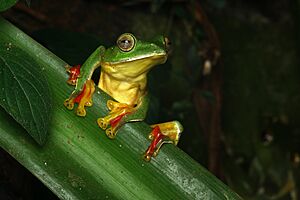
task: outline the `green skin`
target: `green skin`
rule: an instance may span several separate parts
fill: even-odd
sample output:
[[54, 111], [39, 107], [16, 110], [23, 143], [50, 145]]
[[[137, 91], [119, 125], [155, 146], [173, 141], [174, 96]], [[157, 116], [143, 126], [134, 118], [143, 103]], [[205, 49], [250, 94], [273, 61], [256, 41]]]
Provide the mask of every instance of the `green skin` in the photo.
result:
[[[72, 93], [70, 98], [75, 98], [82, 90], [87, 80], [90, 80], [95, 69], [101, 66], [102, 68], [101, 70], [103, 74], [103, 65], [114, 65], [114, 68], [123, 67], [124, 69], [124, 64], [129, 63], [128, 70], [118, 70], [122, 72], [117, 72], [117, 75], [122, 75], [120, 79], [118, 76], [118, 81], [122, 83], [128, 79], [132, 79], [142, 75], [142, 76], [146, 75], [139, 83], [146, 85], [146, 76], [147, 72], [155, 65], [161, 64], [165, 62], [167, 58], [167, 42], [165, 38], [161, 36], [157, 37], [150, 41], [144, 42], [146, 41], [137, 40], [132, 34], [126, 33], [131, 36], [134, 40], [134, 46], [131, 50], [127, 51], [122, 50], [118, 45], [105, 49], [105, 47], [101, 46], [96, 49], [82, 65], [80, 75], [77, 81], [76, 87]], [[136, 104], [138, 104], [137, 111], [125, 117], [125, 122], [132, 121], [141, 121], [145, 118], [148, 106], [149, 101], [147, 95], [140, 95], [146, 93], [145, 91], [141, 91], [140, 93], [136, 95], [140, 102], [136, 101]], [[136, 61], [140, 61], [141, 60], [146, 60], [150, 61], [137, 68], [133, 69], [132, 70], [132, 66], [135, 66]], [[153, 57], [157, 57], [157, 56], [161, 58], [152, 61]], [[137, 75], [135, 71], [141, 70], [139, 69], [143, 69]], [[114, 94], [110, 94], [113, 98], [117, 99]], [[146, 90], [144, 87], [140, 90]], [[116, 100], [121, 103], [125, 103], [124, 102]], [[103, 89], [100, 85], [98, 86]]]
[[[114, 138], [117, 132], [122, 125], [128, 122], [144, 120], [148, 109], [149, 99], [146, 94], [147, 74], [150, 69], [155, 66], [164, 63], [167, 59], [167, 53], [168, 39], [160, 36], [148, 42], [137, 40], [131, 33], [125, 33], [120, 36], [117, 41], [117, 45], [106, 49], [102, 46], [97, 48], [81, 67], [80, 74], [77, 80], [75, 89], [72, 93], [70, 98], [65, 101], [65, 106], [69, 109], [73, 109], [74, 99], [81, 93], [87, 81], [91, 79], [93, 73], [96, 68], [101, 66], [101, 73], [98, 87], [111, 96], [115, 101], [108, 100], [107, 104], [110, 111], [108, 115], [97, 120], [99, 127], [105, 130], [106, 134], [109, 138]], [[148, 136], [152, 141], [144, 155], [145, 161], [150, 161], [151, 157], [157, 155], [159, 150], [164, 143], [172, 143], [177, 146], [183, 127], [178, 121], [173, 121], [152, 125], [153, 130]], [[91, 103], [91, 97], [81, 99], [79, 104]], [[77, 114], [81, 116], [85, 116], [86, 111], [82, 107], [78, 110]], [[89, 91], [83, 94], [89, 94]]]

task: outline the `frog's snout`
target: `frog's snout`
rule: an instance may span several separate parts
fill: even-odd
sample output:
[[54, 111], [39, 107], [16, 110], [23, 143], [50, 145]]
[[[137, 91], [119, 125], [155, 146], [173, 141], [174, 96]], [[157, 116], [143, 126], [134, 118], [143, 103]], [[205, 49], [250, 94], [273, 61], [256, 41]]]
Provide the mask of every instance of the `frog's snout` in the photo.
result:
[[164, 40], [165, 50], [168, 54], [169, 53], [171, 49], [171, 41], [166, 37], [164, 37]]

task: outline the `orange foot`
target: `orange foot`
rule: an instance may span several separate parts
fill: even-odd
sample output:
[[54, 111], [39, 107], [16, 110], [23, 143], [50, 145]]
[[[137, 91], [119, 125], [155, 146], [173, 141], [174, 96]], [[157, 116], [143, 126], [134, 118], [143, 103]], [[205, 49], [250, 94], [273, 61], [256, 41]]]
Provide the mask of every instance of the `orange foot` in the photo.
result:
[[105, 131], [107, 136], [112, 139], [115, 138], [116, 135], [119, 128], [125, 123], [126, 123], [126, 120], [124, 120], [124, 117], [134, 112], [135, 108], [134, 107], [124, 103], [121, 103], [110, 100], [107, 101], [107, 106], [110, 111], [108, 115], [102, 118], [99, 118], [97, 121], [99, 127], [107, 131]]
[[[92, 106], [93, 102], [92, 101], [92, 96], [95, 90], [94, 82], [91, 80], [87, 80], [81, 93], [75, 97], [73, 98], [66, 99], [64, 102], [64, 106], [68, 109], [73, 111], [74, 105], [76, 102], [78, 105], [76, 112], [77, 115], [82, 117], [86, 116], [86, 113], [85, 106]], [[68, 83], [71, 85], [76, 85], [76, 81], [80, 73], [80, 65], [77, 65], [73, 67], [66, 67], [67, 72], [69, 73], [69, 78], [67, 82]]]
[[80, 69], [81, 65], [76, 65], [72, 67], [71, 67], [68, 65], [65, 67], [67, 72], [69, 75], [69, 79], [67, 81], [68, 84], [72, 85], [76, 85], [77, 78], [79, 77], [80, 73]]
[[151, 161], [151, 157], [156, 157], [159, 152], [159, 151], [163, 144], [170, 143], [176, 145], [177, 145], [178, 141], [179, 141], [180, 135], [183, 130], [183, 128], [181, 124], [177, 121], [171, 121], [173, 122], [169, 122], [158, 124], [152, 125], [153, 130], [152, 131], [149, 135], [149, 139], [153, 141], [151, 143], [150, 145], [146, 151], [144, 155], [144, 159], [147, 161]]

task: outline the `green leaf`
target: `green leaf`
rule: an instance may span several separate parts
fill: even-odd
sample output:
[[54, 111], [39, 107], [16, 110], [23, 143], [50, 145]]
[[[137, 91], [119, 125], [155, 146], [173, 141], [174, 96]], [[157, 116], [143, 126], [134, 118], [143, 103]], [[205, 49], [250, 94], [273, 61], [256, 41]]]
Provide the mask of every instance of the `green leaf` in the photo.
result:
[[42, 72], [43, 68], [27, 53], [18, 47], [12, 42], [6, 42], [0, 39], [0, 104], [14, 119], [20, 123], [37, 142], [41, 145], [46, 141], [48, 124], [49, 124], [50, 110], [51, 106], [49, 93], [50, 93], [46, 79]]
[[121, 128], [115, 140], [110, 140], [97, 125], [96, 120], [107, 113], [106, 102], [109, 97], [103, 92], [97, 90], [93, 100], [94, 106], [88, 109], [88, 115], [84, 118], [76, 117], [74, 113], [64, 108], [63, 103], [73, 89], [66, 84], [67, 75], [63, 66], [67, 64], [27, 36], [9, 23], [0, 18], [0, 38], [6, 41], [11, 41], [17, 44], [28, 53], [30, 57], [44, 67], [53, 98], [53, 114], [50, 128], [49, 140], [42, 148], [35, 144], [28, 135], [22, 133], [25, 131], [0, 108], [0, 146], [8, 152], [52, 190], [60, 199], [139, 199], [167, 199], [215, 199], [229, 199], [233, 200], [241, 198], [220, 181], [181, 150], [173, 145], [165, 145], [157, 157], [148, 162], [143, 161], [142, 154], [150, 143], [147, 137], [151, 129], [146, 123], [140, 122], [127, 124]]
[[7, 10], [8, 9], [13, 6], [13, 5], [17, 3], [18, 0], [0, 0], [0, 12], [3, 11]]

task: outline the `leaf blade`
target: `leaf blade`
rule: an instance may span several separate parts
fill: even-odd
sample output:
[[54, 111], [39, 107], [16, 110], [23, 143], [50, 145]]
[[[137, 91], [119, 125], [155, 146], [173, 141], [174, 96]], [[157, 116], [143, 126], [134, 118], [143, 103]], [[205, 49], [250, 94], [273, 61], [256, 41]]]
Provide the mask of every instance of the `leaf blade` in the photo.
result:
[[50, 101], [50, 93], [46, 79], [42, 72], [42, 69], [37, 62], [33, 59], [25, 52], [18, 47], [10, 43], [1, 42], [0, 39], [0, 86], [1, 90], [0, 97], [0, 104], [14, 119], [20, 123], [35, 140], [35, 141], [41, 145], [45, 143], [47, 136], [47, 129], [50, 117], [51, 102]]
[[146, 123], [137, 123], [127, 124], [121, 128], [117, 138], [113, 141], [106, 137], [105, 133], [95, 123], [97, 118], [106, 112], [106, 102], [109, 97], [102, 92], [94, 97], [94, 107], [89, 109], [89, 114], [84, 118], [75, 117], [73, 112], [68, 111], [61, 104], [73, 89], [65, 84], [67, 76], [64, 70], [65, 63], [12, 25], [0, 18], [0, 36], [7, 40], [13, 40], [24, 49], [46, 69], [50, 87], [53, 92], [53, 114], [48, 142], [41, 149], [33, 142], [15, 122], [7, 118], [0, 107], [0, 145], [50, 188], [61, 199], [173, 199], [242, 199], [183, 152], [173, 145], [166, 145], [161, 151], [158, 157], [147, 163], [141, 159], [142, 154], [149, 144], [147, 137], [151, 129]]

